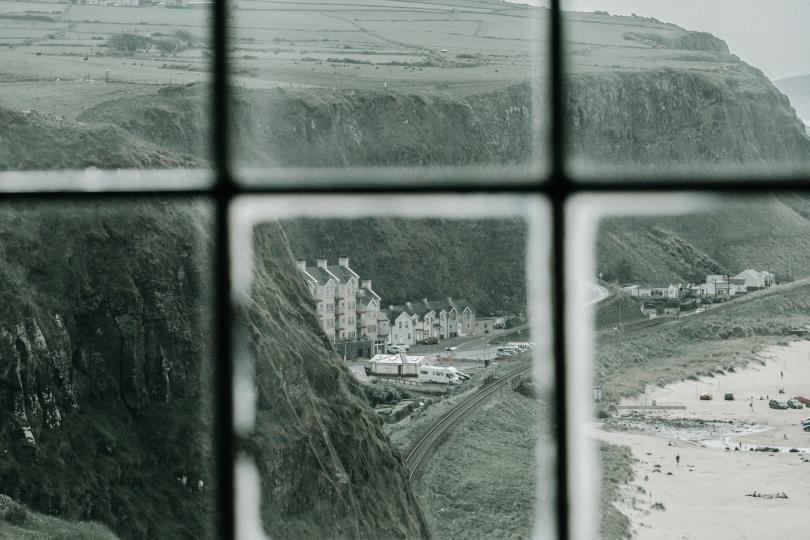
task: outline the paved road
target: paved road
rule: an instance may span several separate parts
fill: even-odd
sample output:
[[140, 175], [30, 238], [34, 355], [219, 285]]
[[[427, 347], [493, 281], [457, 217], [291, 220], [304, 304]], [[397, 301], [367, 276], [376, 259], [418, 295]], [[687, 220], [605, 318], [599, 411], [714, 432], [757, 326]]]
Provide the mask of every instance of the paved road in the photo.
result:
[[602, 301], [610, 296], [610, 292], [604, 287], [590, 281], [587, 285], [590, 292], [589, 296], [590, 298], [587, 305], [592, 305]]

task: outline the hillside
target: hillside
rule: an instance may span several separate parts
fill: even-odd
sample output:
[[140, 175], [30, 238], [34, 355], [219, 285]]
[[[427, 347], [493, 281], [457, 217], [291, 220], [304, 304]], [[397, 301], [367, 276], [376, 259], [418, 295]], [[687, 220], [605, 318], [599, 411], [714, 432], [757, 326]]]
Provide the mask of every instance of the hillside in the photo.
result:
[[703, 282], [707, 274], [736, 274], [747, 268], [766, 269], [776, 273], [779, 280], [785, 277], [789, 268], [792, 278], [810, 276], [810, 204], [807, 198], [795, 196], [765, 196], [755, 199], [732, 198], [714, 201], [714, 206], [709, 210], [681, 216], [610, 218], [601, 224], [597, 244], [598, 273], [602, 271], [606, 280], [659, 282], [664, 281]]
[[568, 105], [571, 144], [577, 166], [602, 168], [606, 165], [642, 165], [654, 169], [671, 165], [686, 166], [699, 171], [719, 164], [768, 163], [781, 167], [810, 163], [810, 140], [786, 97], [758, 70], [731, 53], [724, 42], [706, 33], [692, 32], [651, 18], [615, 16], [592, 13], [569, 13], [566, 18], [570, 45], [567, 51], [571, 72]]
[[810, 282], [806, 279], [796, 283], [760, 292], [732, 301], [721, 307], [680, 320], [679, 324], [661, 325], [631, 338], [600, 344], [596, 352], [594, 380], [603, 386], [606, 400], [610, 401], [642, 393], [647, 385], [662, 385], [700, 375], [712, 376], [718, 370], [728, 372], [755, 360], [757, 353], [769, 344], [788, 342], [807, 330], [810, 318]]
[[[0, 379], [0, 484], [4, 492], [33, 510], [73, 521], [99, 521], [124, 540], [211, 538], [216, 493], [211, 465], [210, 326], [209, 239], [210, 215], [204, 207], [154, 201], [148, 204], [90, 205], [4, 205], [0, 210]], [[253, 344], [258, 353], [256, 373], [260, 402], [260, 430], [250, 445], [266, 473], [265, 518], [269, 529], [276, 537], [324, 537], [340, 522], [346, 537], [420, 537], [420, 513], [401, 477], [404, 469], [348, 372], [320, 339], [313, 307], [289, 256], [271, 237], [258, 243], [257, 254], [266, 263], [256, 281], [257, 304], [251, 315]], [[278, 484], [294, 491], [278, 497]], [[362, 458], [354, 452], [361, 440], [365, 446]], [[373, 469], [379, 484], [367, 479]]]
[[470, 301], [481, 313], [526, 311], [526, 256], [527, 226], [519, 220], [459, 220], [437, 219], [412, 220], [390, 219], [325, 220], [306, 219], [285, 221], [283, 225], [295, 257], [306, 259], [311, 266], [317, 258], [328, 258], [335, 265], [338, 257], [348, 256], [352, 267], [364, 279], [372, 279], [374, 289], [382, 298], [382, 306], [430, 298], [445, 298], [449, 296]]
[[409, 485], [403, 458], [384, 434], [380, 417], [368, 406], [359, 383], [335, 354], [320, 328], [311, 297], [296, 269], [283, 230], [276, 224], [266, 224], [257, 228], [254, 236], [257, 265], [254, 277], [253, 302], [245, 314], [256, 360], [257, 416], [255, 433], [244, 445], [260, 467], [262, 486], [262, 517], [266, 532], [273, 538], [344, 538], [348, 539], [423, 538], [428, 536], [426, 523]]

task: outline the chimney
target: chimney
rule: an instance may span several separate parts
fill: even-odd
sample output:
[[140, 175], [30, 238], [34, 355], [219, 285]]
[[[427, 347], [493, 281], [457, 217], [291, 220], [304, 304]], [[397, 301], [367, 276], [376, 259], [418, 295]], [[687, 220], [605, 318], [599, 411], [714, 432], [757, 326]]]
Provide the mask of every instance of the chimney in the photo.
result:
[[389, 311], [393, 312], [394, 310], [394, 305], [389, 304], [388, 307]]
[[317, 259], [317, 267], [319, 268], [326, 269], [327, 267], [327, 259], [324, 259], [321, 258]]
[[428, 302], [428, 300], [426, 297], [422, 299], [423, 303], [427, 306]]
[[372, 290], [372, 281], [370, 280], [361, 280], [361, 288]]
[[406, 304], [407, 309], [412, 311], [412, 305], [410, 301], [407, 301]]
[[296, 261], [296, 264], [300, 271], [306, 271], [306, 261], [302, 259], [300, 259]]
[[340, 257], [339, 256], [338, 261], [339, 266], [340, 266], [348, 268], [349, 266], [349, 258], [347, 257]]
[[452, 297], [448, 297], [447, 299], [449, 304], [453, 305], [453, 301]]

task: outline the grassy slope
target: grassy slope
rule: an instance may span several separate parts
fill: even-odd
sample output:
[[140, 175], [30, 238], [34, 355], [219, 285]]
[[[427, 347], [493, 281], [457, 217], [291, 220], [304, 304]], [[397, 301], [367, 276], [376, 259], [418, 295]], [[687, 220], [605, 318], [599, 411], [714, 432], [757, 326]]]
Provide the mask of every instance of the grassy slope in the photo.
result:
[[666, 384], [700, 374], [710, 375], [715, 370], [741, 366], [753, 360], [757, 351], [768, 344], [792, 339], [794, 329], [806, 327], [810, 320], [810, 283], [805, 280], [791, 286], [763, 292], [751, 297], [728, 303], [724, 306], [683, 320], [681, 324], [653, 328], [647, 332], [619, 342], [600, 345], [596, 353], [595, 380], [603, 384], [606, 398], [610, 400], [639, 393], [648, 385]]
[[37, 513], [29, 513], [23, 522], [13, 524], [0, 519], [0, 540], [119, 540], [107, 527], [97, 523], [87, 522], [71, 522]]
[[538, 402], [505, 388], [502, 397], [494, 399], [457, 428], [429, 462], [417, 484], [416, 488], [434, 537], [445, 539], [494, 538], [525, 538], [531, 535], [533, 525], [536, 494], [535, 480], [537, 472], [535, 449], [537, 438], [548, 430], [548, 424], [539, 412]]
[[810, 206], [807, 199], [799, 196], [783, 197], [764, 196], [756, 199], [732, 199], [717, 201], [711, 209], [688, 215], [648, 218], [635, 217], [611, 218], [601, 224], [597, 245], [598, 270], [620, 280], [704, 282], [706, 274], [715, 273], [735, 274], [747, 268], [770, 269], [782, 279], [789, 263], [794, 277], [805, 277], [810, 266]]
[[632, 538], [631, 528], [629, 519], [616, 508], [612, 503], [616, 498], [620, 486], [632, 480], [633, 476], [632, 466], [633, 462], [633, 457], [629, 448], [625, 446], [612, 445], [605, 443], [600, 443], [600, 457], [602, 469], [600, 500], [600, 539], [605, 540], [620, 540]]

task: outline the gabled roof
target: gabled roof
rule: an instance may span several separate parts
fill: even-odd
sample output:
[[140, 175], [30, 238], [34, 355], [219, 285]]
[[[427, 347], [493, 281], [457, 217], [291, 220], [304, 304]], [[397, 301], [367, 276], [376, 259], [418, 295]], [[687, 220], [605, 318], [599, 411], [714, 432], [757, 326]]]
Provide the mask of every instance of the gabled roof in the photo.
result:
[[333, 266], [327, 266], [328, 270], [335, 278], [340, 284], [344, 284], [348, 283], [352, 279], [359, 279], [359, 276], [350, 269], [344, 266], [337, 265]]
[[306, 273], [312, 278], [320, 285], [325, 285], [331, 280], [336, 283], [336, 278], [328, 271], [316, 266], [315, 267], [311, 267], [307, 266]]
[[357, 296], [359, 297], [361, 296], [368, 297], [372, 298], [380, 302], [381, 298], [381, 297], [371, 289], [367, 287], [361, 287], [358, 292], [360, 292], [365, 293]]
[[446, 311], [448, 311], [453, 307], [447, 299], [433, 300], [429, 299], [425, 302], [423, 302], [428, 308], [437, 312], [437, 313], [444, 309]]
[[467, 301], [463, 299], [453, 299], [452, 304], [460, 314], [463, 311], [468, 308], [474, 313], [476, 312], [475, 308]]

